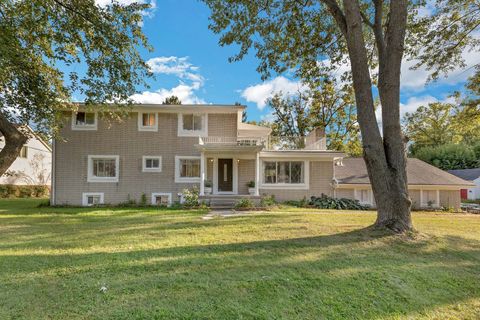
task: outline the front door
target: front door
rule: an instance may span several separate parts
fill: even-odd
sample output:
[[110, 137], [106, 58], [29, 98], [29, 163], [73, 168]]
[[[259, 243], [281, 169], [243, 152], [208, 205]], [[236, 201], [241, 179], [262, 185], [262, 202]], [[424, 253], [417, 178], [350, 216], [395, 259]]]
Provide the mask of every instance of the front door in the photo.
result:
[[218, 191], [221, 192], [232, 192], [233, 190], [233, 159], [218, 159]]

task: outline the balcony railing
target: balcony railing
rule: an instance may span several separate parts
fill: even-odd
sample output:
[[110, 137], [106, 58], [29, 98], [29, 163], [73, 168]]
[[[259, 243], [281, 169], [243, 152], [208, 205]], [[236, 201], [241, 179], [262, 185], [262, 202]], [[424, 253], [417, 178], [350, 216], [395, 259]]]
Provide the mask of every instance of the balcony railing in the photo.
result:
[[255, 137], [228, 137], [212, 136], [207, 137], [199, 137], [199, 144], [202, 145], [210, 144], [221, 145], [227, 145], [248, 146], [262, 146], [265, 142], [265, 138]]
[[326, 150], [326, 142], [325, 138], [319, 140], [311, 144], [307, 144], [307, 138], [298, 136], [294, 137], [280, 136], [270, 136], [266, 139], [262, 137], [234, 137], [212, 136], [208, 137], [199, 137], [199, 145], [223, 145], [246, 146], [263, 146], [264, 150]]

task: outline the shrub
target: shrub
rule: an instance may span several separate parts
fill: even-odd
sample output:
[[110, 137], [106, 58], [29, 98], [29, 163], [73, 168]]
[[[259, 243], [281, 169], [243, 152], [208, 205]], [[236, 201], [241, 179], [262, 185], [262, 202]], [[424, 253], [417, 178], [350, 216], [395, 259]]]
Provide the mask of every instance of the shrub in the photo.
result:
[[309, 206], [309, 202], [306, 197], [305, 197], [300, 200], [289, 200], [284, 202], [284, 204], [293, 206], [298, 207], [307, 207]]
[[49, 196], [49, 187], [42, 185], [0, 185], [0, 198], [14, 198], [19, 197], [24, 198], [31, 197], [35, 197], [39, 198]]
[[262, 198], [260, 204], [261, 207], [270, 207], [276, 205], [276, 203], [274, 195], [267, 195]]
[[249, 199], [247, 198], [244, 198], [237, 200], [234, 207], [238, 209], [239, 208], [253, 208], [254, 206], [253, 202]]
[[352, 210], [366, 210], [369, 208], [360, 204], [358, 200], [354, 200], [345, 198], [341, 198], [339, 199], [330, 197], [324, 194], [319, 197], [312, 196], [310, 200], [309, 204], [317, 208], [326, 209]]
[[443, 170], [461, 169], [476, 168], [480, 166], [480, 161], [475, 152], [480, 152], [477, 146], [473, 147], [462, 144], [448, 144], [431, 147], [424, 147], [414, 152], [414, 156], [419, 159], [435, 166]]
[[147, 197], [145, 193], [142, 193], [140, 200], [140, 205], [143, 206], [147, 206]]
[[193, 187], [192, 189], [185, 189], [182, 191], [183, 199], [184, 200], [183, 205], [188, 208], [194, 207], [198, 206], [199, 202], [199, 192], [197, 187]]

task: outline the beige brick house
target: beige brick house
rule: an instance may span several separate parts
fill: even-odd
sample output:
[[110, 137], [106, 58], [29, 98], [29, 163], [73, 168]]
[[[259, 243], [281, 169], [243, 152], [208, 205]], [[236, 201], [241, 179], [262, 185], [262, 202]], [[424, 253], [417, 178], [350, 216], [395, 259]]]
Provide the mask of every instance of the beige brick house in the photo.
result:
[[[273, 138], [268, 128], [242, 123], [243, 106], [216, 105], [138, 105], [133, 107], [128, 117], [121, 122], [112, 121], [96, 113], [84, 111], [81, 106], [78, 112], [65, 113], [65, 124], [61, 132], [61, 138], [54, 141], [52, 200], [53, 205], [67, 204], [72, 205], [117, 204], [131, 200], [139, 201], [144, 194], [150, 204], [169, 204], [182, 199], [182, 190], [197, 186], [201, 197], [207, 201], [234, 200], [243, 197], [258, 199], [263, 195], [274, 195], [278, 201], [321, 195], [337, 196], [339, 185], [334, 175], [345, 154], [326, 149], [326, 141], [322, 129], [315, 129], [308, 137]], [[247, 184], [252, 181], [255, 187], [249, 188]], [[458, 203], [455, 198], [451, 204]]]

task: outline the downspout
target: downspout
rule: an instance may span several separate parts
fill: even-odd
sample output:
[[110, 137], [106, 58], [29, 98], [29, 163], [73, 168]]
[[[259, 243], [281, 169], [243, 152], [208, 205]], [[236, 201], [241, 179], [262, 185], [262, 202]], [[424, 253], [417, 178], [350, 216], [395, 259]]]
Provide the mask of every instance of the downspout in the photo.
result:
[[56, 178], [55, 169], [55, 163], [56, 153], [55, 142], [55, 138], [53, 138], [52, 143], [52, 152], [51, 171], [51, 184], [50, 201], [50, 205], [53, 206], [55, 205], [55, 193], [56, 189], [55, 182]]

